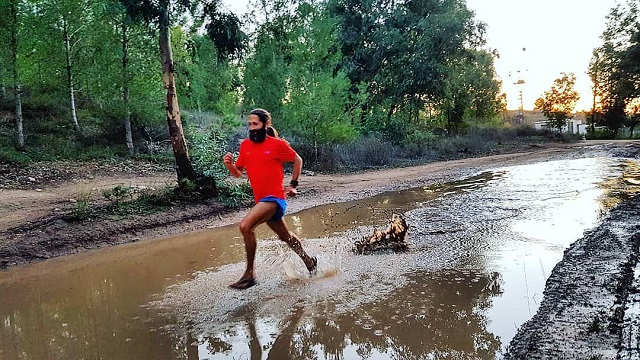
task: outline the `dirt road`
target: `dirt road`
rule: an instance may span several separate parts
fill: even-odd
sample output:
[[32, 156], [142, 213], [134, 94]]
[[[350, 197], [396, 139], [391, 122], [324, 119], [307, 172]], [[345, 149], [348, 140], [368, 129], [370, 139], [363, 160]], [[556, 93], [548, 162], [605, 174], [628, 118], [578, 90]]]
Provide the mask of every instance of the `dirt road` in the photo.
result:
[[[3, 165], [0, 169], [0, 255], [0, 269], [23, 263], [74, 253], [88, 249], [135, 241], [230, 224], [239, 221], [246, 210], [231, 211], [214, 201], [178, 206], [151, 216], [141, 215], [76, 222], [66, 222], [63, 217], [86, 202], [99, 202], [103, 197], [102, 192], [116, 186], [160, 188], [175, 184], [175, 172], [170, 168], [134, 161], [105, 164], [93, 162], [85, 163], [39, 164], [23, 169]], [[347, 174], [319, 174], [302, 176], [300, 180], [300, 195], [290, 200], [289, 211], [294, 212], [322, 204], [365, 198], [386, 191], [450, 181], [490, 168], [577, 156], [584, 151], [602, 146], [624, 147], [628, 142], [580, 142], [582, 143], [533, 145], [519, 152], [483, 157], [432, 163], [424, 165]]]

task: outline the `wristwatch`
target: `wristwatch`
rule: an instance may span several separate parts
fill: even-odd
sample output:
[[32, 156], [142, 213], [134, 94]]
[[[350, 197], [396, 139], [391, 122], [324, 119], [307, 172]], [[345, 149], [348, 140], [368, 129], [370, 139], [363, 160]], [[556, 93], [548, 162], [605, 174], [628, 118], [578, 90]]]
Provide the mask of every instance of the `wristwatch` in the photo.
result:
[[296, 188], [299, 185], [298, 180], [291, 180], [290, 183], [290, 187]]

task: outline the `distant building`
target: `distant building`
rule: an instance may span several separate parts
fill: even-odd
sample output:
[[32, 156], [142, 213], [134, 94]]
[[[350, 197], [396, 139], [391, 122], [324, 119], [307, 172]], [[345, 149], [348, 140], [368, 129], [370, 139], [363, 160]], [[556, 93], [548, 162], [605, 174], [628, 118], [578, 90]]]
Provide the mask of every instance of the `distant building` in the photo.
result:
[[[560, 130], [560, 132], [578, 134], [582, 135], [587, 134], [587, 125], [585, 120], [581, 119], [574, 118], [572, 119], [567, 119], [564, 126]], [[536, 130], [548, 129], [552, 129], [548, 125], [547, 119], [542, 121], [536, 121], [534, 125]]]

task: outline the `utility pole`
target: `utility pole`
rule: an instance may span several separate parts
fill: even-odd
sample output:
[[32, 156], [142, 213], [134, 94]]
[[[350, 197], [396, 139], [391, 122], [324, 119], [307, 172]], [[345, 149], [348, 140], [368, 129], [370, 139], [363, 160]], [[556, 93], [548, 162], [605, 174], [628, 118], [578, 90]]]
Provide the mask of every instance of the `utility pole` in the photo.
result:
[[[518, 90], [518, 109], [516, 115], [514, 119], [516, 123], [521, 123], [525, 121], [523, 98], [523, 92], [522, 88], [525, 83], [522, 74], [529, 70], [525, 68], [523, 71], [520, 67], [522, 67], [522, 63], [520, 63], [515, 71], [517, 78], [513, 83]], [[524, 46], [522, 49], [523, 55], [526, 50]], [[511, 78], [511, 71], [509, 75]]]

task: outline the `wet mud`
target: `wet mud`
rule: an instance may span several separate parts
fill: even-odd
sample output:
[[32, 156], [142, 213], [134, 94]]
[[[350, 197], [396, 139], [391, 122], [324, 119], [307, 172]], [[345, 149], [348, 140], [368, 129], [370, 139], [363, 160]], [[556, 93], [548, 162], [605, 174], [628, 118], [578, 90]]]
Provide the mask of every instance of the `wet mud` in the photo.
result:
[[[640, 274], [638, 266], [640, 239], [640, 201], [638, 185], [640, 177], [640, 170], [636, 162], [629, 164], [622, 177], [607, 185], [616, 202], [597, 227], [591, 230], [565, 250], [563, 258], [554, 268], [546, 282], [543, 299], [537, 312], [530, 320], [520, 327], [508, 346], [505, 359], [640, 359]], [[611, 155], [639, 159], [638, 146], [610, 150]]]
[[542, 302], [537, 313], [519, 329], [508, 348], [507, 359], [614, 359], [619, 357], [625, 359], [639, 357], [638, 314], [627, 314], [627, 310], [639, 303], [637, 270], [640, 240], [640, 198], [636, 197], [613, 209], [598, 227], [588, 232], [566, 250], [563, 259], [556, 265], [547, 281]]

